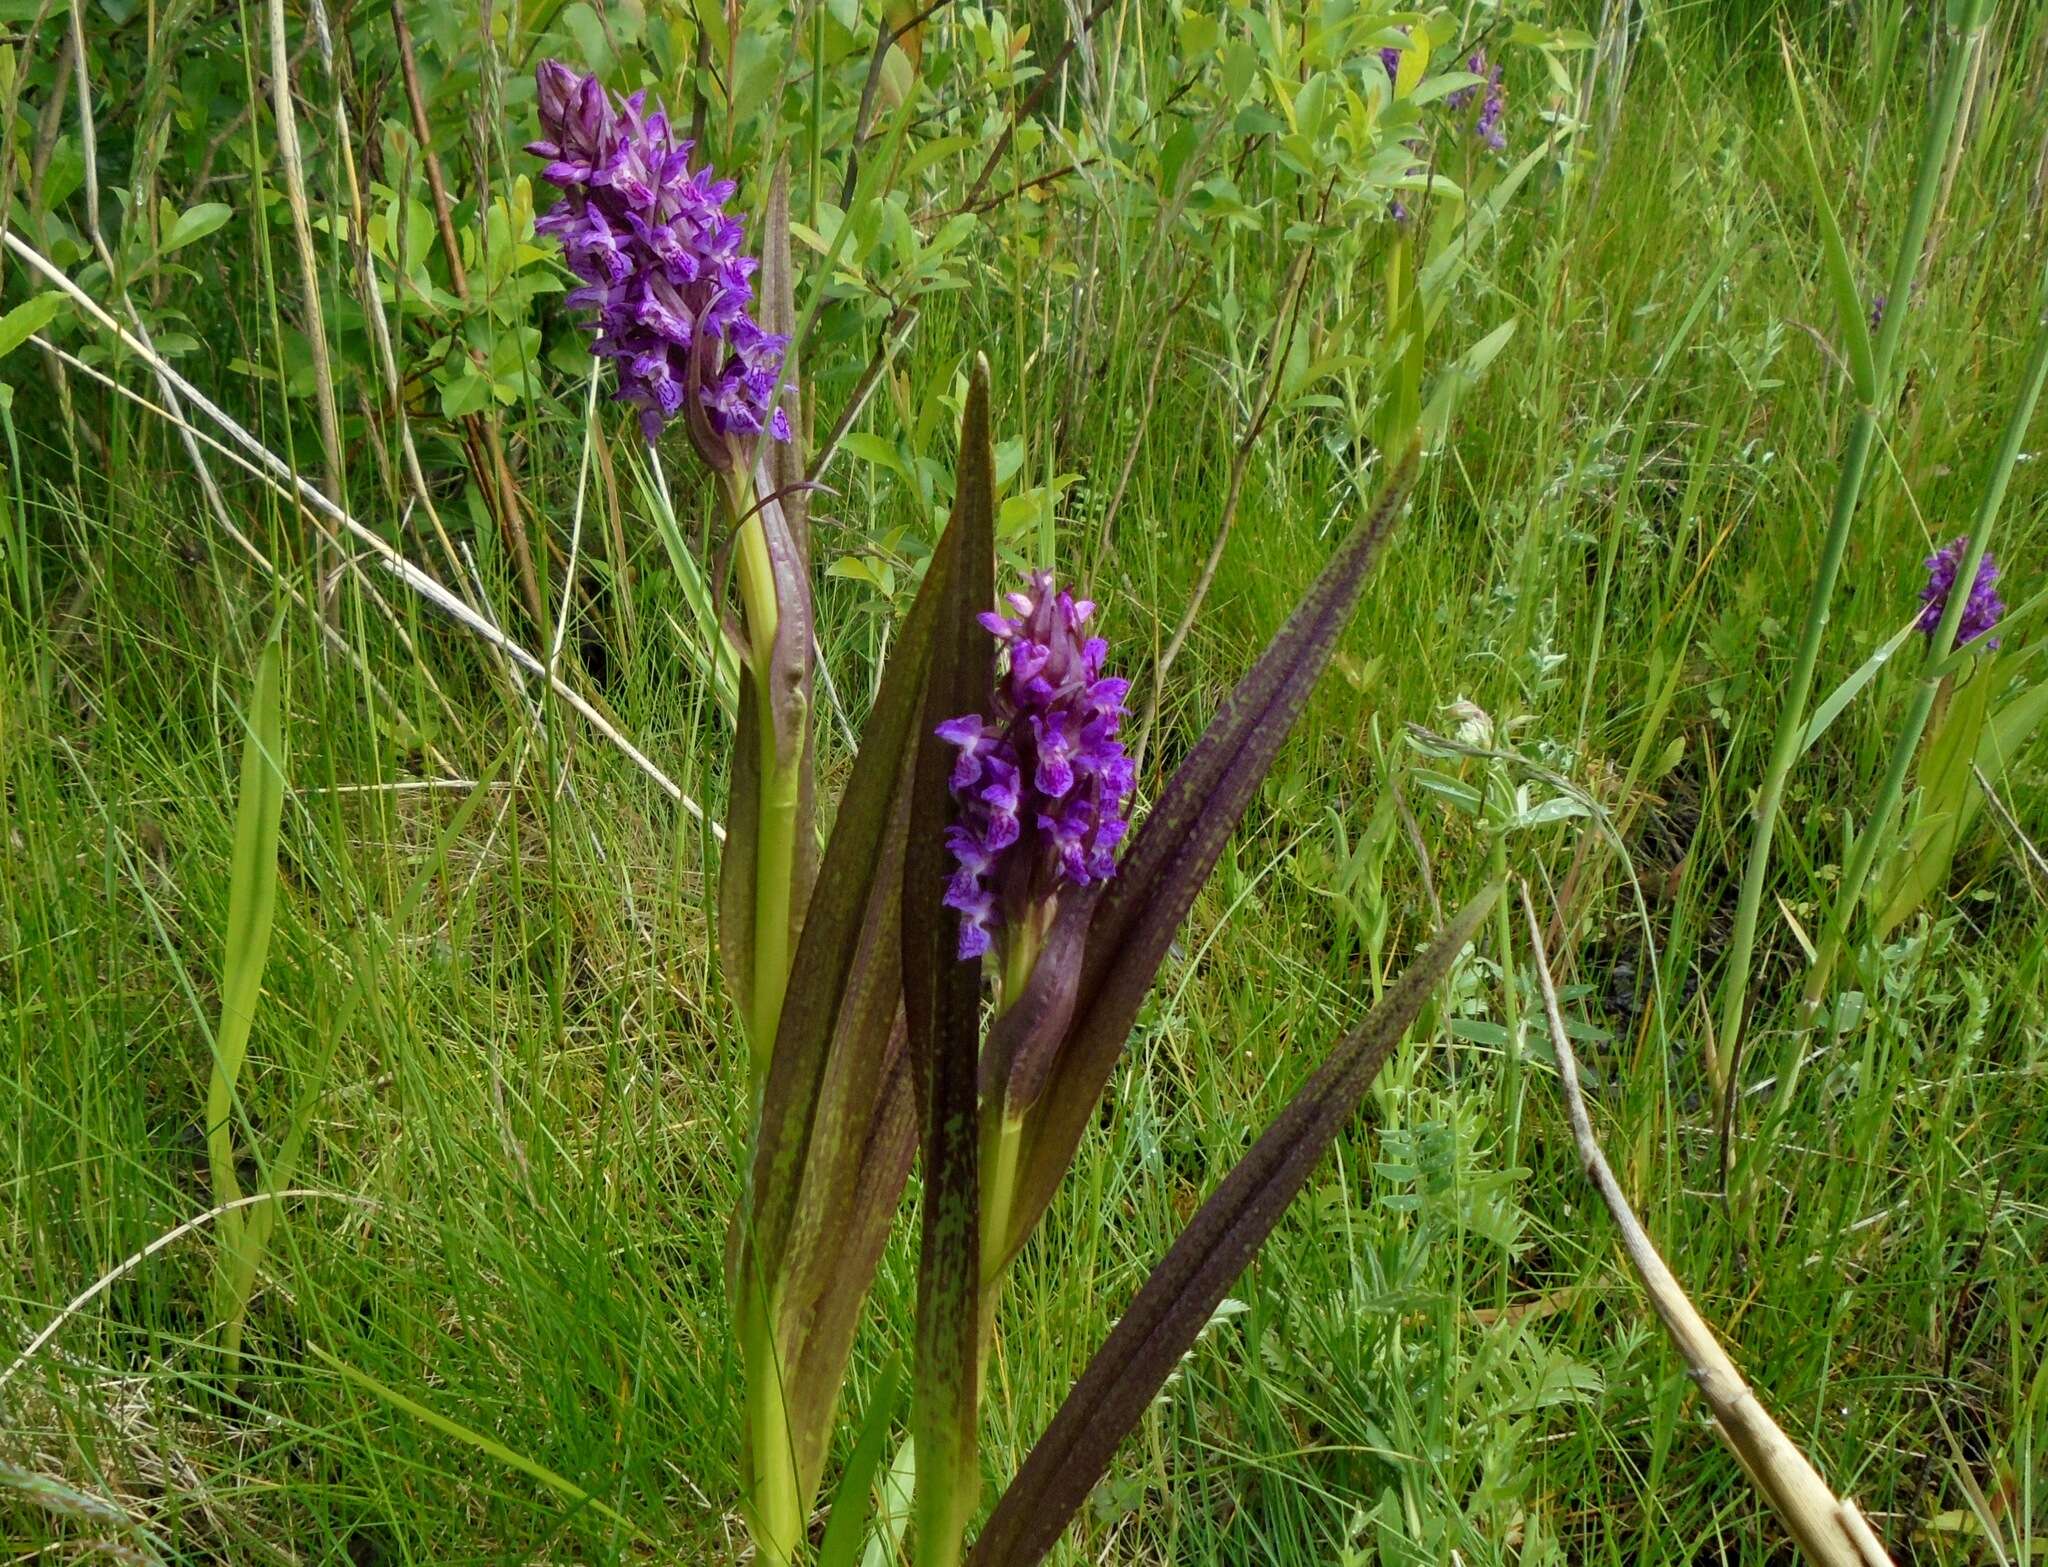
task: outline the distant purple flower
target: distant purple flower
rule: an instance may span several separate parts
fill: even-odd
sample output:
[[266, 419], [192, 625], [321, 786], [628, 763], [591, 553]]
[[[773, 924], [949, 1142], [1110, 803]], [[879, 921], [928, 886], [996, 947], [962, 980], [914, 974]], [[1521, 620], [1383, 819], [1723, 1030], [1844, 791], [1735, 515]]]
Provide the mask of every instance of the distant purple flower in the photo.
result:
[[[1957, 627], [1955, 646], [1960, 647], [1986, 636], [2004, 615], [2006, 608], [1995, 587], [1999, 572], [1991, 552], [1984, 552]], [[1961, 536], [1926, 559], [1930, 579], [1920, 595], [1924, 607], [1915, 625], [1930, 638], [1936, 633], [1956, 585], [1957, 575], [1969, 547], [1969, 539]], [[2000, 646], [1998, 638], [1989, 638], [1984, 644], [1988, 649]]]
[[753, 259], [743, 254], [744, 225], [724, 207], [736, 185], [688, 164], [693, 143], [676, 137], [659, 103], [649, 113], [643, 92], [618, 101], [595, 78], [550, 59], [537, 68], [542, 138], [527, 149], [548, 161], [541, 175], [566, 195], [537, 225], [537, 231], [559, 237], [570, 267], [586, 285], [567, 296], [572, 305], [594, 306], [598, 313], [593, 351], [617, 362], [620, 399], [635, 405], [650, 444], [669, 420], [682, 413], [703, 456], [720, 469], [733, 465], [736, 445], [767, 432], [780, 441], [790, 437], [783, 409], [768, 410], [788, 340], [763, 330], [751, 316]]
[[1380, 49], [1379, 54], [1391, 85], [1396, 82], [1401, 61], [1406, 50], [1397, 46], [1387, 46]]
[[1489, 73], [1485, 56], [1483, 52], [1472, 55], [1467, 66], [1473, 73], [1487, 77], [1485, 95], [1473, 125], [1473, 135], [1495, 151], [1504, 150], [1506, 143], [1506, 134], [1501, 122], [1505, 105], [1502, 66], [1494, 63]]
[[1467, 58], [1466, 67], [1471, 74], [1484, 78], [1483, 82], [1460, 88], [1445, 96], [1445, 108], [1453, 113], [1462, 113], [1480, 94], [1483, 85], [1485, 92], [1472, 127], [1473, 135], [1497, 151], [1505, 147], [1505, 133], [1500, 124], [1504, 108], [1503, 70], [1499, 64], [1490, 65], [1483, 49]]
[[1868, 327], [1871, 332], [1876, 332], [1881, 329], [1887, 309], [1888, 297], [1886, 293], [1880, 292], [1875, 295], [1869, 312]]
[[987, 718], [976, 712], [941, 724], [935, 733], [958, 750], [949, 783], [961, 817], [948, 831], [947, 846], [957, 865], [943, 902], [962, 915], [957, 952], [963, 960], [987, 953], [997, 932], [1039, 914], [1064, 886], [1084, 887], [1114, 874], [1114, 849], [1126, 831], [1125, 805], [1134, 785], [1134, 770], [1118, 737], [1129, 682], [1101, 674], [1108, 644], [1082, 632], [1095, 607], [1055, 588], [1049, 571], [1031, 577], [1030, 591], [1006, 596], [1015, 615], [982, 614], [982, 624], [1006, 647], [1006, 660]]

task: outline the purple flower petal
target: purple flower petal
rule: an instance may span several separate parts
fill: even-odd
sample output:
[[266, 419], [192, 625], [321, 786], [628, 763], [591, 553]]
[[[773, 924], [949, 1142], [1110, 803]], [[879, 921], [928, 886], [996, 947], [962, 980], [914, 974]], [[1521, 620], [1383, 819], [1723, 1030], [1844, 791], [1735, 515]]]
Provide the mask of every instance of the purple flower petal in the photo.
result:
[[[2006, 606], [1994, 587], [2000, 574], [1993, 556], [1987, 549], [1981, 559], [1958, 622], [1954, 644], [1957, 648], [1985, 637], [2005, 614]], [[1938, 630], [1956, 584], [1956, 578], [1969, 547], [1968, 536], [1960, 536], [1925, 560], [1930, 579], [1921, 592], [1922, 610], [1916, 622], [1917, 629], [1931, 638]], [[1996, 648], [2001, 644], [1995, 636], [1984, 643], [1987, 648]]]

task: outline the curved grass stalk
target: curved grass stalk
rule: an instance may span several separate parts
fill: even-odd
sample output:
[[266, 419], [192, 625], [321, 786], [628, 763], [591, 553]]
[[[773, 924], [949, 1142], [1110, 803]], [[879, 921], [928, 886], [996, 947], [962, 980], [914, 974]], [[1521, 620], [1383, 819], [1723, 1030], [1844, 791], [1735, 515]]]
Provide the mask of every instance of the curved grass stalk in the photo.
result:
[[[1879, 797], [1845, 867], [1833, 907], [1803, 989], [1801, 1022], [1812, 1023], [1858, 908], [1877, 854], [1889, 839], [1891, 821], [1903, 795], [1906, 779], [1945, 680], [1970, 585], [1974, 582], [2048, 375], [2048, 269], [2044, 269], [2041, 305], [2027, 372], [1974, 517], [1968, 548], [1958, 568], [1958, 590], [1951, 593], [1937, 628], [1929, 638], [1919, 682], [1906, 718], [1896, 732]], [[1780, 1110], [1788, 1100], [1797, 1077], [1796, 1067], [1783, 1074], [1776, 1102]]]
[[[1829, 523], [1767, 769], [1757, 797], [1754, 824], [1721, 988], [1717, 1045], [1724, 1072], [1721, 1087], [1722, 1162], [1726, 1173], [1757, 927], [1778, 816], [1807, 725], [1807, 709], [1839, 571], [1865, 485], [1882, 409], [1890, 400], [1892, 364], [1908, 311], [1899, 307], [1887, 313], [1870, 357], [1867, 380], [1860, 354], [1856, 356], [1858, 406], [1839, 474]], [[1891, 274], [1892, 297], [1904, 302], [1917, 273], [1971, 61], [1983, 44], [1989, 8], [1985, 0], [1975, 0], [1962, 35], [1952, 50], [1938, 100], [1925, 121], [1916, 185]], [[1862, 307], [1841, 276], [1848, 264], [1812, 158], [1807, 167], [1831, 242], [1826, 250], [1831, 277], [1852, 346], [1858, 342]]]

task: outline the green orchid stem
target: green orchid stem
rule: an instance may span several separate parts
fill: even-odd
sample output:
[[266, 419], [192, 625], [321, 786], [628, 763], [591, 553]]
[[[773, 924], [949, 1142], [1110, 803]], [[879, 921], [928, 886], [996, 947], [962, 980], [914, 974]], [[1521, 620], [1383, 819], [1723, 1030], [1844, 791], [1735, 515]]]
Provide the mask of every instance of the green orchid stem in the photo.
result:
[[773, 570], [762, 520], [753, 505], [751, 485], [737, 472], [728, 476], [727, 496], [734, 515], [743, 517], [736, 543], [738, 585], [749, 638], [761, 747], [752, 984], [748, 1028], [751, 1075], [757, 1097], [766, 1078], [787, 985], [790, 956], [790, 931], [803, 744], [798, 739], [788, 756], [778, 754], [771, 667], [779, 616]]
[[[2037, 324], [2026, 376], [1978, 505], [1969, 542], [1939, 624], [1928, 641], [1922, 672], [1905, 721], [1896, 733], [1880, 795], [1844, 869], [1835, 902], [1803, 989], [1801, 1024], [1809, 1027], [1817, 1014], [1880, 849], [1889, 841], [1891, 820], [1902, 799], [1914, 756], [1951, 672], [1952, 650], [1968, 599], [2044, 387], [2048, 382], [2048, 314]], [[1780, 1078], [1779, 1107], [1789, 1100], [1794, 1071]], [[2048, 312], [2048, 269], [2044, 269], [2041, 310]]]
[[772, 1313], [760, 1290], [749, 1290], [742, 1331], [746, 1398], [745, 1416], [752, 1485], [748, 1498], [749, 1524], [759, 1561], [781, 1567], [793, 1562], [804, 1533], [804, 1519], [783, 1388], [782, 1366], [774, 1344]]
[[[980, 1161], [981, 1176], [979, 1301], [981, 1344], [978, 1374], [985, 1389], [990, 1346], [1008, 1251], [1007, 1243], [1025, 1129], [1023, 1113], [1009, 1114], [999, 1084], [982, 1117]], [[1035, 924], [1027, 924], [1007, 933], [998, 979], [995, 1013], [999, 1016], [1022, 995], [1041, 950], [1043, 931]]]
[[[748, 635], [761, 752], [755, 870], [753, 957], [747, 1025], [752, 1098], [758, 1107], [765, 1085], [788, 983], [803, 744], [800, 734], [787, 756], [778, 753], [771, 668], [780, 611], [763, 521], [754, 505], [751, 483], [737, 470], [725, 477], [726, 501], [739, 522], [735, 552], [739, 592]], [[750, 1525], [759, 1559], [776, 1567], [792, 1562], [803, 1539], [805, 1506], [796, 1469], [782, 1367], [775, 1340], [774, 1305], [765, 1280], [743, 1292], [741, 1332], [745, 1389], [745, 1427], [751, 1476]]]
[[1718, 1033], [1722, 1102], [1723, 1171], [1727, 1170], [1741, 1043], [1760, 908], [1771, 861], [1772, 843], [1790, 772], [1800, 755], [1814, 675], [1830, 614], [1831, 600], [1876, 443], [1880, 410], [1890, 401], [1891, 369], [1941, 181], [1941, 172], [1971, 62], [1981, 42], [1985, 7], [1975, 5], [1968, 28], [1952, 48], [1939, 100], [1926, 121], [1916, 185], [1897, 251], [1890, 291], [1898, 306], [1887, 313], [1875, 350], [1874, 385], [1861, 396], [1835, 490], [1830, 523], [1767, 768], [1755, 805], [1755, 818], [1721, 990]]

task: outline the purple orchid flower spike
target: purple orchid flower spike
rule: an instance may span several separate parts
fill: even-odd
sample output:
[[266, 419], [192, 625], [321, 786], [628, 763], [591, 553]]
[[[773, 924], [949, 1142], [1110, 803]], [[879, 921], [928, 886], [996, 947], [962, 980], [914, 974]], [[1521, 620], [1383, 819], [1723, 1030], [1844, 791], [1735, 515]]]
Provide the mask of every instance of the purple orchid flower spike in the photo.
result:
[[1007, 929], [1042, 933], [1061, 888], [1093, 886], [1115, 873], [1114, 850], [1126, 832], [1126, 808], [1135, 773], [1118, 737], [1129, 682], [1102, 674], [1108, 643], [1083, 631], [1096, 606], [1055, 587], [1050, 571], [1032, 576], [1029, 591], [1006, 596], [1012, 615], [984, 613], [980, 622], [1004, 647], [1007, 659], [986, 718], [978, 712], [948, 720], [935, 733], [958, 751], [949, 780], [961, 819], [948, 833], [947, 846], [957, 864], [944, 901], [961, 915], [958, 956], [980, 958]]
[[754, 260], [743, 253], [744, 226], [725, 206], [737, 187], [708, 168], [690, 169], [691, 141], [675, 136], [666, 112], [639, 92], [619, 101], [594, 77], [550, 59], [536, 70], [542, 137], [527, 150], [547, 160], [541, 176], [564, 191], [564, 197], [535, 227], [560, 239], [569, 266], [585, 284], [568, 301], [597, 310], [594, 352], [617, 362], [620, 399], [638, 407], [643, 434], [651, 444], [670, 420], [681, 414], [699, 451], [716, 470], [729, 470], [760, 435], [789, 439], [787, 415], [769, 403], [781, 371], [788, 338], [762, 329], [752, 316]]
[[[1995, 587], [2000, 572], [1992, 554], [1987, 550], [1981, 559], [1956, 629], [1955, 647], [1961, 647], [1985, 637], [2006, 613], [2006, 607]], [[1971, 542], [1962, 535], [1926, 559], [1930, 579], [1921, 593], [1923, 608], [1915, 626], [1930, 638], [1936, 634], [1955, 588], [1958, 574]], [[1996, 649], [2001, 643], [1993, 636], [1984, 642], [1985, 648]]]

